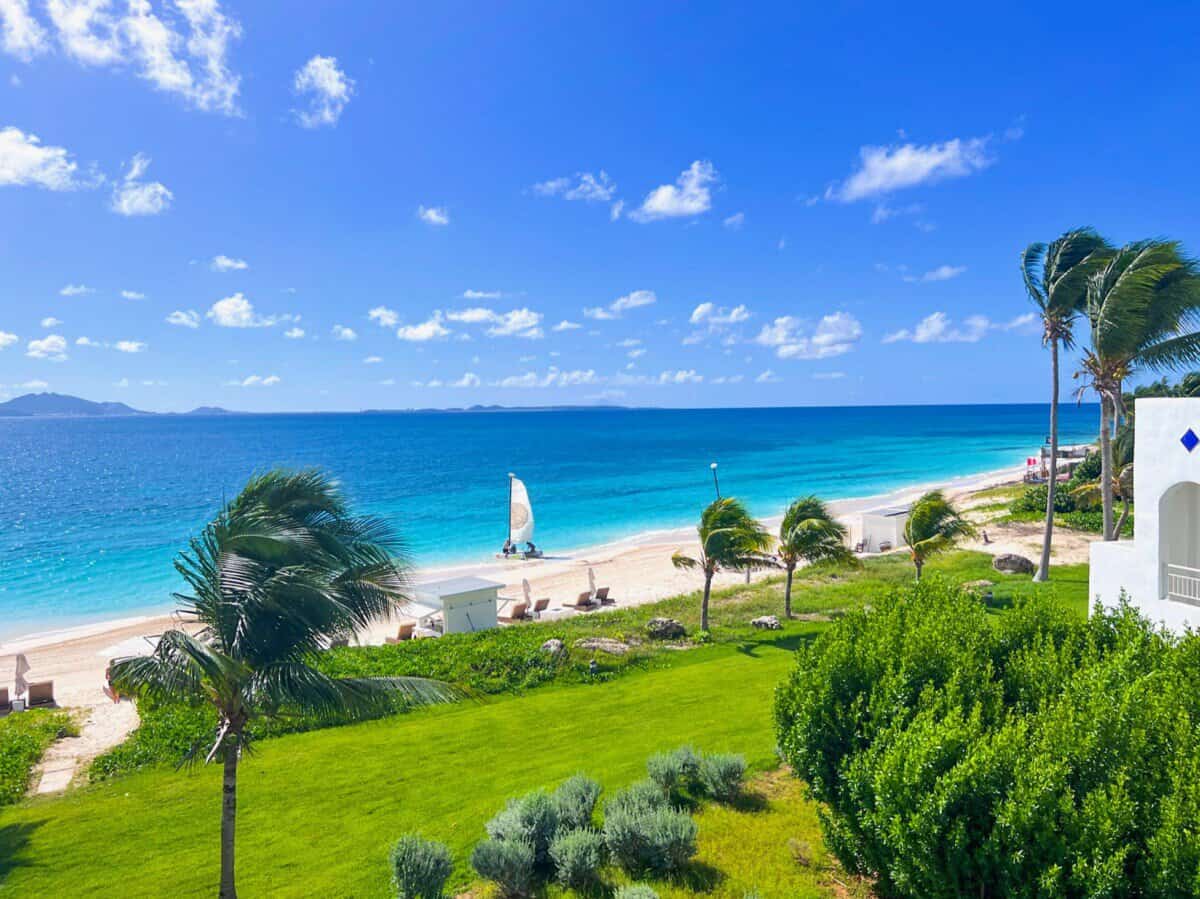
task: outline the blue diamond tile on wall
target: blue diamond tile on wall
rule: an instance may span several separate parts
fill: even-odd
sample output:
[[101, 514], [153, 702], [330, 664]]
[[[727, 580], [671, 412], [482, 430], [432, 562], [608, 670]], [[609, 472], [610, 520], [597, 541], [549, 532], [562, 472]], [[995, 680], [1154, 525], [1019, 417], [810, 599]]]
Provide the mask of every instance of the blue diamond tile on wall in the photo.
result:
[[1200, 443], [1200, 439], [1190, 427], [1181, 438], [1181, 442], [1185, 448], [1190, 454]]

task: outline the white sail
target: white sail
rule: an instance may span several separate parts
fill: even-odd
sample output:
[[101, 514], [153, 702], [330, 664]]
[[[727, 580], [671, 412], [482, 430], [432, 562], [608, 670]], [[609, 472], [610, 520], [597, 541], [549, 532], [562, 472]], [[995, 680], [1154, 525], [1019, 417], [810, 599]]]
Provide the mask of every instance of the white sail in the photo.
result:
[[524, 484], [520, 479], [513, 477], [511, 481], [510, 524], [510, 540], [516, 546], [532, 541], [534, 532], [534, 518], [527, 490]]

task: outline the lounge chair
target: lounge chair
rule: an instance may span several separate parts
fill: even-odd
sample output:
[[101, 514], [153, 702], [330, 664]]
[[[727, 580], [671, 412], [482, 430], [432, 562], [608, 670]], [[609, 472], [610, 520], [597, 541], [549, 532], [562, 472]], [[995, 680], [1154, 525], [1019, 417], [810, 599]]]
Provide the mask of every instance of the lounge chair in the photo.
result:
[[594, 605], [591, 591], [585, 591], [580, 594], [574, 603], [563, 603], [562, 607], [581, 611], [591, 609]]
[[12, 711], [12, 704], [9, 696], [9, 692], [7, 688], [0, 688], [0, 714], [6, 714]]
[[53, 686], [53, 681], [44, 681], [46, 682], [32, 683], [28, 685], [27, 698], [27, 706], [31, 708], [35, 707], [55, 705]]
[[416, 621], [407, 621], [399, 624], [398, 631], [396, 637], [387, 637], [385, 643], [392, 645], [397, 644], [413, 639]]
[[609, 595], [610, 587], [602, 587], [597, 589], [595, 597], [596, 601], [603, 605], [611, 605], [616, 603], [615, 599], [610, 599]]
[[549, 607], [550, 602], [550, 598], [542, 598], [537, 600], [536, 600], [532, 611], [532, 615], [535, 619], [540, 617], [542, 612], [546, 611]]
[[528, 604], [524, 602], [519, 602], [514, 604], [511, 610], [511, 614], [507, 616], [498, 616], [498, 621], [510, 624], [525, 620], [528, 616], [527, 612], [528, 608]]
[[891, 541], [881, 541], [879, 545], [879, 553], [886, 553], [891, 551], [893, 547]]

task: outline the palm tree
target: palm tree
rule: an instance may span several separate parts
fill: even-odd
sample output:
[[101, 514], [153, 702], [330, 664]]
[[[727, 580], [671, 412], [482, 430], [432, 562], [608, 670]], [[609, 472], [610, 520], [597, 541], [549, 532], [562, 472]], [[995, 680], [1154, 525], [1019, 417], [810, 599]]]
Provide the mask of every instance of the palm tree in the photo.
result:
[[796, 500], [789, 506], [781, 522], [778, 549], [780, 564], [786, 569], [785, 598], [785, 617], [791, 618], [791, 595], [794, 571], [799, 563], [813, 563], [826, 560], [841, 563], [857, 562], [856, 558], [845, 544], [847, 529], [832, 514], [820, 499], [810, 495]]
[[1058, 411], [1060, 388], [1059, 349], [1070, 349], [1073, 344], [1073, 324], [1086, 299], [1087, 277], [1109, 250], [1108, 244], [1093, 228], [1085, 227], [1066, 232], [1050, 244], [1032, 243], [1021, 255], [1021, 270], [1028, 295], [1037, 308], [1042, 324], [1042, 342], [1050, 349], [1052, 384], [1049, 427], [1050, 449], [1048, 495], [1041, 557], [1034, 581], [1045, 581], [1049, 578], [1058, 460]]
[[210, 704], [216, 708], [219, 729], [204, 761], [221, 760], [224, 768], [221, 831], [220, 897], [236, 898], [234, 869], [238, 763], [252, 736], [248, 728], [256, 719], [293, 715], [352, 718], [384, 712], [400, 696], [417, 705], [454, 699], [455, 691], [447, 685], [418, 678], [334, 679], [312, 666], [316, 654], [333, 637], [357, 631], [406, 603], [409, 567], [400, 544], [382, 520], [351, 516], [337, 486], [317, 471], [274, 471], [255, 477], [183, 550], [175, 565], [191, 592], [176, 595], [182, 619], [199, 627], [166, 631], [150, 656], [119, 659], [112, 666], [112, 681], [123, 692], [168, 701]]
[[677, 551], [672, 557], [673, 566], [680, 569], [700, 569], [704, 575], [704, 588], [701, 612], [701, 630], [708, 630], [709, 624], [708, 614], [712, 580], [718, 569], [743, 570], [768, 564], [764, 554], [772, 539], [759, 522], [755, 520], [737, 499], [730, 497], [716, 500], [704, 509], [698, 528], [700, 551], [698, 558], [689, 557]]
[[973, 525], [963, 518], [941, 491], [934, 490], [925, 494], [912, 505], [904, 530], [904, 538], [916, 569], [916, 579], [920, 579], [923, 566], [930, 557], [949, 549], [961, 538], [973, 536], [975, 532]]
[[1081, 375], [1085, 377], [1084, 387], [1090, 387], [1099, 395], [1101, 408], [1100, 441], [1102, 467], [1100, 482], [1103, 505], [1103, 539], [1115, 540], [1113, 516], [1114, 466], [1112, 439], [1113, 424], [1125, 416], [1122, 384], [1138, 370], [1164, 371], [1200, 361], [1200, 335], [1193, 330], [1200, 312], [1200, 264], [1183, 255], [1178, 241], [1147, 240], [1125, 245], [1089, 277], [1086, 313], [1090, 328], [1090, 344], [1083, 355]]

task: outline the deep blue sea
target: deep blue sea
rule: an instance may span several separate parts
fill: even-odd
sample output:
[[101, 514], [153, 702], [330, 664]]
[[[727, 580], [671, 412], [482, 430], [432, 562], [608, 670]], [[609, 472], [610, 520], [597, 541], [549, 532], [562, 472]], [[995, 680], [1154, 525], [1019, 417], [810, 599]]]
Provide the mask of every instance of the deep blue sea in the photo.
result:
[[[1020, 464], [1045, 438], [1048, 411], [1042, 405], [694, 410], [606, 410], [485, 413], [324, 414], [88, 419], [0, 419], [0, 639], [96, 620], [170, 608], [178, 580], [171, 563], [181, 546], [252, 473], [275, 465], [322, 467], [340, 479], [357, 509], [388, 517], [406, 538], [419, 565], [488, 561], [506, 537], [507, 475], [512, 470], [527, 483], [535, 508], [538, 544], [553, 553], [692, 522], [713, 493], [709, 462], [718, 461], [722, 493], [742, 497], [757, 515], [777, 515], [789, 499], [810, 491], [828, 499], [861, 496]], [[1093, 406], [1062, 405], [1062, 440], [1081, 441], [1094, 437], [1098, 416]]]

